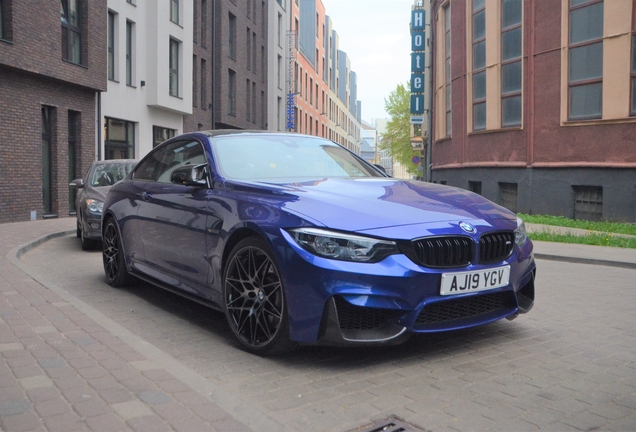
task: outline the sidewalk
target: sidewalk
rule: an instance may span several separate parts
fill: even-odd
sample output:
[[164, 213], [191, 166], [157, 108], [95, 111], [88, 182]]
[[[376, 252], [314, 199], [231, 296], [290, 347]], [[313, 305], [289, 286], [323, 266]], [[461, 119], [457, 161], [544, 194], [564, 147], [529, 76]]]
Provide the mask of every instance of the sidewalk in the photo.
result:
[[[535, 258], [578, 263], [591, 264], [636, 269], [636, 249], [617, 248], [609, 247], [561, 243], [538, 241], [534, 241]], [[549, 229], [553, 232], [563, 234], [570, 233], [576, 235], [583, 235], [588, 232], [587, 230], [575, 229], [535, 224], [526, 224], [528, 232], [541, 232]]]
[[[21, 268], [20, 255], [57, 235], [75, 233], [75, 218], [64, 218], [41, 221], [0, 224], [0, 369], [0, 431], [39, 430], [63, 431], [82, 430], [104, 431], [119, 430], [151, 431], [170, 430], [198, 431], [285, 430], [285, 426], [255, 407], [242, 405], [170, 356], [104, 317], [99, 312], [75, 298], [61, 287], [43, 286]], [[636, 250], [542, 242], [535, 242], [535, 258], [636, 268]]]
[[[63, 290], [56, 292], [41, 285], [19, 268], [19, 258], [22, 253], [53, 236], [75, 231], [74, 217], [42, 221], [0, 224], [0, 367], [0, 431], [42, 430], [55, 431], [89, 430], [96, 431], [117, 431], [124, 430], [147, 431], [179, 430], [186, 431], [244, 431], [276, 428], [266, 423], [247, 425], [236, 420], [226, 411], [211, 401], [201, 388], [196, 388], [196, 376], [187, 376], [188, 370], [172, 367], [160, 356], [147, 356], [142, 353], [151, 351], [132, 345], [98, 323], [99, 314], [83, 312], [81, 302], [70, 300]], [[175, 370], [182, 376], [175, 377]]]

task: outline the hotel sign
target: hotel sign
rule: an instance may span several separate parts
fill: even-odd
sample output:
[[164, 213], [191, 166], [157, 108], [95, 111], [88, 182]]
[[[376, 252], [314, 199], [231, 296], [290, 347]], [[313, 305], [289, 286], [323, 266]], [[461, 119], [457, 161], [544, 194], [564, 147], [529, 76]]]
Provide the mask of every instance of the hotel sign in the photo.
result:
[[411, 89], [410, 112], [413, 115], [420, 115], [424, 113], [424, 73], [426, 65], [425, 62], [426, 38], [425, 27], [425, 19], [426, 11], [423, 9], [418, 9], [417, 6], [412, 10], [411, 17], [411, 74], [410, 85]]

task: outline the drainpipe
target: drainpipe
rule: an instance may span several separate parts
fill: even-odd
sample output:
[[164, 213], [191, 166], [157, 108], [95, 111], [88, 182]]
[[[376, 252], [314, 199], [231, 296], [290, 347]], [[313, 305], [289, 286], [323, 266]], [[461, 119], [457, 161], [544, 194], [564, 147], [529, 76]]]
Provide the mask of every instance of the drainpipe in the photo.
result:
[[215, 128], [215, 111], [217, 106], [216, 91], [216, 74], [217, 70], [216, 47], [216, 33], [217, 29], [216, 16], [216, 0], [213, 0], [212, 7], [213, 5], [213, 15], [212, 38], [212, 94], [211, 119], [211, 129], [214, 130]]
[[97, 142], [97, 161], [101, 160], [101, 140], [102, 136], [101, 117], [101, 92], [97, 92], [97, 109], [96, 120]]

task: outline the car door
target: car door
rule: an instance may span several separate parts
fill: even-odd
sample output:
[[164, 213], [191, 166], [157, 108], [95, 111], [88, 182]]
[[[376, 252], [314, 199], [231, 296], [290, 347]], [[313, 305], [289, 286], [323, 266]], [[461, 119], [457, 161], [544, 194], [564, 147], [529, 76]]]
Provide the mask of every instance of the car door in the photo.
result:
[[178, 170], [207, 163], [203, 148], [197, 140], [175, 141], [157, 149], [151, 157], [156, 162], [151, 175], [152, 180], [146, 180], [140, 193], [137, 217], [144, 253], [143, 261], [147, 266], [142, 270], [151, 276], [173, 286], [196, 294], [205, 296], [208, 272], [208, 264], [206, 250], [206, 228], [208, 224], [208, 203], [210, 191], [209, 187], [173, 183], [173, 174]]

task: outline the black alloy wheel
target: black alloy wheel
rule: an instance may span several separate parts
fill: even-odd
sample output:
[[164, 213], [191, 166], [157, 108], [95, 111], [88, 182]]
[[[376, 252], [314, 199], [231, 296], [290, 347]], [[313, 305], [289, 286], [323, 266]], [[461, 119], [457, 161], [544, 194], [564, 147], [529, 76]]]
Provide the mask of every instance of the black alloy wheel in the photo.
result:
[[125, 264], [121, 239], [118, 229], [114, 220], [112, 218], [107, 221], [103, 234], [102, 245], [102, 253], [104, 269], [108, 284], [114, 287], [120, 287], [128, 285], [132, 282], [132, 277], [128, 272]]
[[289, 329], [284, 288], [277, 266], [264, 241], [260, 238], [250, 237], [239, 242], [230, 254], [224, 274], [224, 297], [226, 317], [234, 334], [246, 350], [259, 355], [278, 354], [290, 351], [295, 345], [289, 338]]

